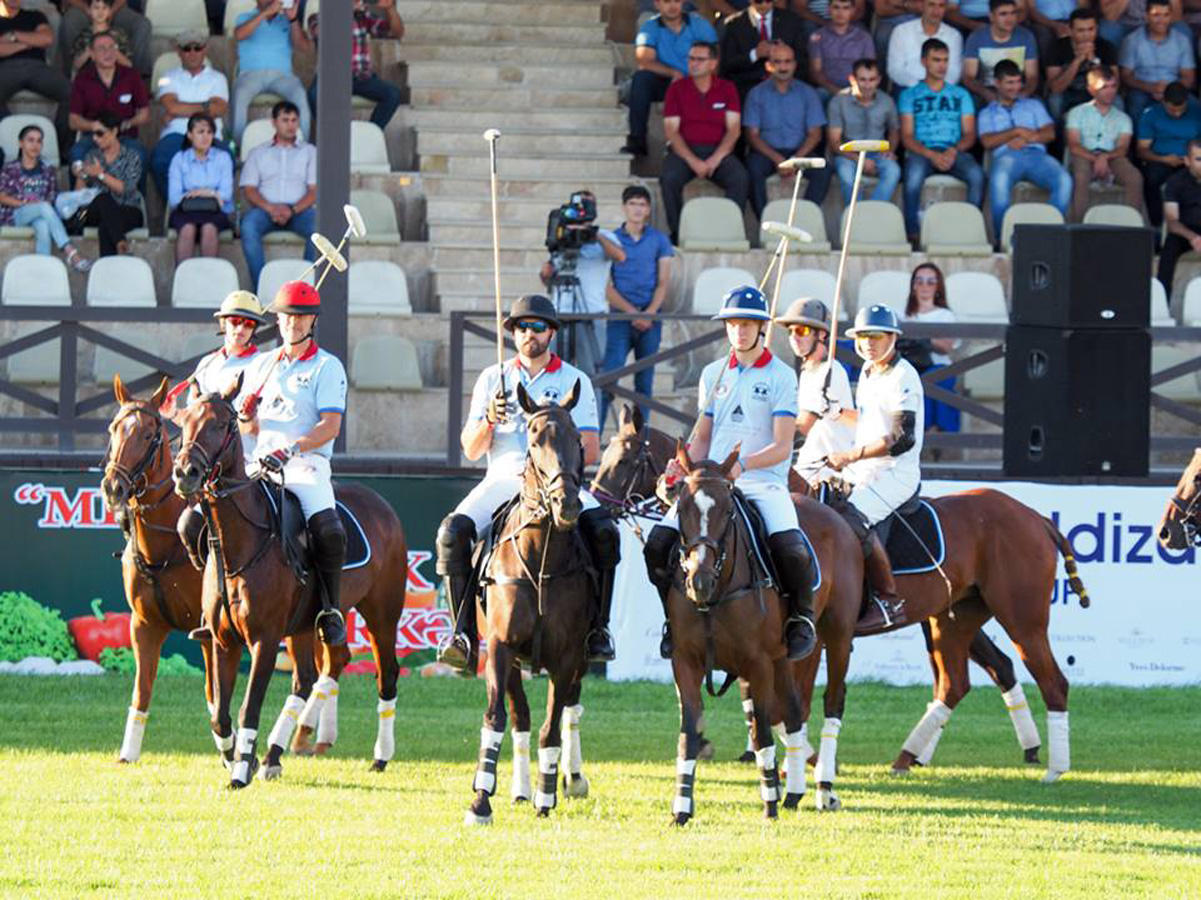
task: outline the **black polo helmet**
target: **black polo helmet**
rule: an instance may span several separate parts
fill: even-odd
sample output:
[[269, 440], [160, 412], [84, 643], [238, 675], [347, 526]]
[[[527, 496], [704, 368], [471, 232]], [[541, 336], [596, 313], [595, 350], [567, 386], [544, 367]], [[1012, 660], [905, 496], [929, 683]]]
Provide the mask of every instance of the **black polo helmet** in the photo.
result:
[[503, 323], [504, 330], [513, 331], [518, 320], [529, 318], [545, 320], [552, 328], [558, 329], [561, 323], [558, 318], [557, 312], [552, 302], [546, 296], [538, 294], [528, 294], [516, 299]]

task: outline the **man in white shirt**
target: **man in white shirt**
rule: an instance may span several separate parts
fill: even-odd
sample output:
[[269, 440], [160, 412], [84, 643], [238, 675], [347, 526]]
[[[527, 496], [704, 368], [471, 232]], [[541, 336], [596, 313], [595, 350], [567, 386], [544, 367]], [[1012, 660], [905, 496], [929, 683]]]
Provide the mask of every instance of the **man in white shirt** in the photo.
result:
[[929, 38], [937, 38], [946, 44], [949, 52], [949, 63], [945, 79], [948, 84], [959, 84], [962, 68], [963, 39], [959, 31], [944, 21], [947, 5], [946, 0], [924, 0], [920, 18], [897, 25], [890, 35], [887, 57], [887, 72], [893, 84], [893, 93], [898, 95], [901, 89], [913, 86], [926, 77], [926, 70], [922, 58], [922, 46]]

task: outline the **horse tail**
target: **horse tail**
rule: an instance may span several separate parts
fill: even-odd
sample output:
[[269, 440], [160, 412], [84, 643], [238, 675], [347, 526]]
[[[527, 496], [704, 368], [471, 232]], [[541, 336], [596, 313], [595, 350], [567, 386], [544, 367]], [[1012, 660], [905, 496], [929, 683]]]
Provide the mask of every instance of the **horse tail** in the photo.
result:
[[1068, 541], [1051, 520], [1045, 517], [1040, 516], [1052, 540], [1063, 557], [1065, 570], [1068, 576], [1068, 581], [1072, 591], [1077, 595], [1082, 608], [1088, 608], [1091, 602], [1087, 591], [1079, 575], [1077, 563]]

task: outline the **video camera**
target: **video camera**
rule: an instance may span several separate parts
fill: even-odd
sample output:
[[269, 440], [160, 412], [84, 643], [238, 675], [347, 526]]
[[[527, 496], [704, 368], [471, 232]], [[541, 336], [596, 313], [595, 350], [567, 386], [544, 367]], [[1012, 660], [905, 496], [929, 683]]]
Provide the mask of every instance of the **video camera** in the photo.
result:
[[546, 247], [552, 254], [577, 252], [586, 244], [596, 240], [599, 227], [594, 224], [597, 214], [595, 198], [582, 192], [572, 193], [568, 202], [550, 212], [548, 218]]

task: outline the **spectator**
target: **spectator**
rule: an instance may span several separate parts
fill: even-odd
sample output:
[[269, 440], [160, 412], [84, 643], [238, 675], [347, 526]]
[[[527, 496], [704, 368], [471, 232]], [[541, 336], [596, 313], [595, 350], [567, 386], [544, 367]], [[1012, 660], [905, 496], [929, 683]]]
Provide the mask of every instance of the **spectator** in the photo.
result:
[[1087, 0], [1025, 0], [1026, 17], [1025, 24], [1034, 34], [1038, 45], [1039, 57], [1045, 61], [1050, 56], [1053, 46], [1058, 39], [1070, 37], [1070, 15], [1078, 9], [1091, 9]]
[[167, 199], [169, 211], [168, 226], [177, 230], [176, 264], [193, 256], [198, 237], [202, 256], [217, 256], [219, 232], [231, 227], [229, 216], [233, 211], [233, 159], [227, 151], [215, 145], [216, 124], [212, 117], [204, 113], [195, 113], [189, 119], [185, 140], [170, 164]]
[[873, 36], [876, 49], [876, 57], [886, 64], [891, 33], [896, 26], [920, 18], [925, 0], [874, 0], [874, 17]]
[[1195, 59], [1190, 40], [1171, 27], [1172, 11], [1169, 0], [1147, 0], [1146, 24], [1130, 32], [1122, 42], [1120, 54], [1120, 68], [1122, 85], [1126, 88], [1126, 109], [1132, 121], [1138, 121], [1143, 110], [1152, 103], [1162, 100], [1164, 90], [1171, 81], [1179, 81], [1191, 90], [1195, 84]]
[[1180, 255], [1189, 252], [1201, 252], [1201, 140], [1194, 139], [1188, 143], [1185, 165], [1168, 179], [1163, 188], [1164, 215], [1167, 226], [1167, 235], [1160, 253], [1157, 276], [1164, 286], [1168, 296], [1171, 296], [1175, 269]]
[[140, 75], [131, 68], [117, 63], [117, 43], [109, 32], [101, 32], [92, 37], [92, 60], [82, 67], [71, 85], [69, 125], [75, 131], [84, 134], [70, 149], [68, 157], [72, 163], [81, 160], [93, 150], [95, 145], [90, 136], [102, 112], [109, 112], [119, 120], [120, 142], [138, 154], [141, 168], [146, 164], [147, 150], [138, 139], [138, 129], [149, 121], [149, 97]]
[[71, 57], [69, 71], [73, 77], [85, 63], [92, 60], [91, 39], [96, 34], [108, 31], [117, 43], [118, 50], [116, 61], [121, 65], [133, 68], [130, 39], [124, 30], [112, 26], [111, 21], [113, 14], [112, 0], [90, 0], [87, 9], [89, 16], [89, 23], [75, 37], [70, 49]]
[[634, 74], [629, 95], [629, 133], [622, 152], [644, 157], [647, 152], [647, 130], [651, 104], [663, 100], [670, 85], [685, 78], [689, 71], [688, 59], [693, 45], [698, 42], [716, 44], [718, 36], [710, 23], [696, 12], [684, 12], [682, 0], [654, 0], [658, 14], [645, 22], [635, 39], [635, 55], [637, 70]]
[[[1131, 32], [1147, 24], [1148, 0], [1099, 0], [1098, 8], [1100, 17], [1099, 30], [1100, 35], [1115, 45], [1120, 47], [1125, 37]], [[1191, 33], [1188, 26], [1181, 20], [1184, 12], [1181, 0], [1170, 0], [1172, 28], [1181, 31], [1182, 35], [1191, 39]]]
[[946, 20], [957, 29], [966, 37], [988, 25], [990, 18], [990, 8], [988, 0], [962, 0], [958, 3], [948, 1]]
[[1050, 192], [1051, 202], [1067, 217], [1072, 196], [1072, 179], [1063, 166], [1047, 153], [1047, 145], [1055, 140], [1055, 125], [1040, 100], [1022, 96], [1024, 74], [1012, 60], [1005, 59], [998, 62], [994, 70], [997, 99], [980, 111], [978, 125], [982, 146], [993, 154], [989, 180], [990, 208], [994, 231], [999, 237], [1005, 213], [1009, 207], [1012, 187], [1018, 181], [1027, 180]]
[[101, 191], [83, 213], [83, 224], [98, 227], [100, 256], [129, 253], [126, 232], [143, 224], [142, 197], [137, 185], [142, 175], [141, 158], [135, 150], [121, 142], [119, 131], [122, 119], [110, 110], [101, 111], [92, 127], [91, 136], [94, 140], [94, 147], [83, 161], [76, 180], [76, 190], [91, 186]]
[[1059, 38], [1054, 44], [1046, 60], [1046, 73], [1048, 94], [1047, 103], [1049, 111], [1056, 122], [1061, 122], [1068, 110], [1091, 99], [1087, 89], [1086, 77], [1089, 70], [1099, 65], [1114, 67], [1118, 64], [1117, 48], [1108, 41], [1098, 36], [1098, 22], [1096, 12], [1088, 8], [1078, 8], [1071, 13], [1068, 24], [1069, 36]]
[[[791, 0], [792, 8], [802, 21], [805, 35], [809, 36], [828, 24], [832, 21], [831, 6], [832, 0]], [[865, 20], [867, 12], [867, 0], [852, 0], [851, 21], [858, 22]]]
[[302, 138], [310, 135], [310, 112], [304, 86], [292, 70], [293, 43], [302, 51], [312, 51], [311, 43], [298, 19], [299, 1], [284, 8], [281, 0], [256, 0], [257, 9], [237, 16], [234, 38], [237, 42], [239, 71], [233, 87], [232, 139], [240, 143], [247, 121], [250, 105], [257, 96], [266, 93], [278, 94], [299, 110], [299, 125]]
[[[351, 64], [352, 74], [352, 94], [376, 102], [370, 120], [383, 131], [401, 104], [402, 94], [398, 86], [382, 78], [374, 72], [370, 47], [370, 38], [389, 38], [400, 40], [404, 34], [404, 24], [396, 9], [396, 0], [377, 0], [378, 13], [367, 9], [364, 0], [354, 0], [353, 9]], [[318, 80], [315, 74], [308, 93], [311, 111], [315, 114], [317, 110], [317, 90]], [[318, 37], [318, 15], [314, 13], [308, 17], [309, 30], [315, 45]]]
[[[794, 80], [797, 60], [790, 45], [774, 41], [770, 50], [768, 69], [772, 78], [753, 89], [747, 94], [744, 120], [746, 140], [750, 148], [746, 165], [750, 186], [750, 199], [755, 216], [760, 217], [767, 202], [766, 180], [786, 158], [816, 155], [821, 146], [826, 118], [817, 91], [803, 81]], [[822, 168], [806, 170], [805, 198], [820, 206], [828, 189], [830, 170]], [[795, 170], [779, 173], [786, 182], [801, 175]]]
[[890, 202], [900, 180], [901, 170], [894, 151], [899, 145], [900, 125], [896, 104], [888, 94], [879, 90], [881, 75], [876, 60], [865, 58], [856, 62], [850, 85], [831, 100], [828, 111], [827, 143], [834, 155], [834, 165], [840, 180], [844, 207], [850, 204], [858, 153], [841, 153], [836, 149], [846, 140], [887, 139], [892, 150], [867, 154], [864, 163], [864, 174], [878, 178], [870, 200]]
[[923, 0], [921, 18], [900, 24], [891, 33], [886, 59], [887, 73], [893, 84], [893, 94], [899, 94], [902, 89], [911, 87], [922, 81], [926, 76], [923, 53], [926, 42], [931, 39], [938, 39], [947, 49], [949, 59], [945, 80], [948, 84], [957, 85], [961, 78], [963, 40], [959, 32], [944, 21], [948, 0]]
[[915, 241], [920, 231], [919, 212], [922, 186], [926, 178], [935, 171], [951, 175], [967, 183], [969, 203], [978, 207], [982, 204], [984, 173], [969, 151], [976, 142], [976, 127], [973, 101], [965, 88], [945, 81], [950, 58], [947, 44], [932, 37], [922, 46], [922, 60], [927, 73], [925, 80], [902, 92], [899, 103], [902, 141], [907, 152], [904, 170], [904, 209], [907, 233]]
[[35, 252], [41, 255], [50, 255], [52, 242], [64, 252], [65, 260], [75, 271], [86, 272], [91, 264], [70, 241], [62, 221], [53, 205], [57, 189], [56, 170], [41, 159], [44, 135], [41, 128], [33, 124], [23, 127], [19, 134], [19, 156], [0, 170], [0, 225], [13, 225], [19, 227], [33, 227], [35, 234]]
[[739, 137], [741, 120], [739, 98], [733, 84], [715, 75], [717, 51], [716, 44], [699, 42], [694, 44], [688, 55], [689, 77], [676, 80], [667, 91], [664, 109], [664, 129], [669, 151], [664, 161], [660, 178], [666, 217], [673, 243], [677, 243], [683, 188], [695, 177], [707, 178], [724, 188], [727, 197], [743, 209], [747, 201], [748, 179], [746, 169], [733, 153]]
[[296, 105], [286, 100], [276, 103], [271, 111], [275, 135], [272, 141], [256, 147], [246, 159], [239, 182], [249, 207], [241, 219], [241, 240], [252, 285], [257, 285], [264, 262], [262, 239], [265, 234], [279, 230], [291, 231], [304, 239], [305, 259], [315, 260], [315, 250], [309, 239], [316, 225], [316, 148], [300, 135], [300, 114]]
[[1144, 195], [1149, 223], [1155, 232], [1157, 243], [1163, 219], [1162, 187], [1169, 177], [1184, 167], [1189, 142], [1201, 137], [1201, 106], [1180, 82], [1173, 82], [1165, 88], [1161, 103], [1146, 108], [1137, 125], [1137, 156], [1143, 163]]
[[[153, 65], [151, 49], [152, 25], [146, 17], [133, 9], [126, 0], [112, 0], [109, 20], [111, 29], [119, 30], [129, 42], [129, 65], [143, 75], [149, 76]], [[85, 45], [79, 45], [79, 35], [86, 31], [96, 32], [94, 14], [91, 0], [64, 0], [60, 5], [63, 11], [62, 21], [59, 28], [59, 53], [64, 70], [70, 71], [77, 54]]]
[[215, 146], [228, 149], [223, 140], [223, 118], [228, 112], [229, 87], [226, 76], [212, 66], [206, 58], [208, 35], [200, 30], [189, 30], [175, 37], [175, 46], [181, 65], [166, 72], [157, 85], [158, 98], [168, 118], [150, 158], [150, 168], [161, 197], [166, 197], [168, 171], [172, 160], [183, 144], [190, 117], [199, 113], [209, 116], [215, 123]]
[[1071, 220], [1080, 222], [1088, 204], [1090, 185], [1094, 180], [1106, 184], [1116, 181], [1123, 187], [1126, 204], [1141, 210], [1142, 198], [1142, 176], [1128, 158], [1133, 129], [1130, 117], [1114, 105], [1118, 87], [1116, 74], [1109, 66], [1098, 66], [1088, 71], [1087, 84], [1092, 100], [1070, 110], [1066, 120], [1066, 131], [1074, 188]]
[[[661, 309], [671, 283], [673, 249], [668, 237], [649, 224], [651, 216], [651, 194], [642, 185], [630, 185], [623, 190], [622, 201], [625, 220], [615, 233], [625, 254], [625, 260], [612, 266], [612, 279], [606, 287], [609, 308], [615, 313], [657, 315]], [[637, 361], [658, 351], [663, 323], [652, 318], [611, 320], [607, 323], [604, 371], [609, 372], [624, 366], [632, 349]], [[635, 391], [646, 396], [652, 395], [654, 366], [639, 370], [634, 377]], [[600, 397], [599, 420], [602, 430], [614, 395], [605, 389]], [[649, 407], [640, 403], [644, 419], [649, 420]]]
[[855, 7], [851, 0], [829, 0], [830, 22], [812, 34], [809, 40], [809, 81], [825, 92], [826, 99], [845, 89], [850, 83], [853, 66], [857, 60], [876, 57], [875, 45], [871, 37], [863, 27], [853, 21]]
[[9, 115], [8, 100], [19, 91], [27, 89], [57, 103], [55, 125], [60, 148], [70, 147], [72, 138], [68, 123], [68, 107], [71, 90], [70, 83], [62, 73], [51, 68], [46, 61], [46, 50], [54, 41], [53, 33], [44, 14], [36, 10], [21, 9], [21, 0], [0, 0], [0, 118]]
[[748, 92], [767, 78], [767, 63], [772, 43], [778, 41], [789, 44], [798, 60], [804, 60], [805, 34], [801, 19], [786, 8], [776, 9], [771, 0], [752, 0], [747, 9], [726, 21], [720, 44], [720, 75], [735, 84], [742, 102]]
[[977, 106], [981, 107], [998, 99], [992, 71], [999, 61], [1005, 59], [1012, 60], [1025, 74], [1024, 94], [1029, 97], [1037, 90], [1039, 75], [1037, 44], [1033, 35], [1029, 30], [1017, 24], [1017, 0], [989, 0], [989, 27], [977, 29], [968, 37], [964, 51], [962, 84], [978, 98]]
[[[925, 262], [914, 268], [903, 320], [928, 324], [939, 323], [953, 323], [957, 320], [947, 304], [944, 276], [938, 266], [930, 262]], [[924, 422], [926, 431], [958, 432], [960, 428], [960, 412], [957, 408], [926, 396]], [[944, 368], [952, 362], [949, 355], [959, 343], [955, 338], [929, 338], [921, 341], [923, 351], [928, 351], [929, 360], [920, 359], [921, 365], [914, 364], [920, 374]], [[953, 392], [956, 379], [952, 377], [935, 382], [938, 387]], [[907, 355], [911, 362], [928, 354]]]

